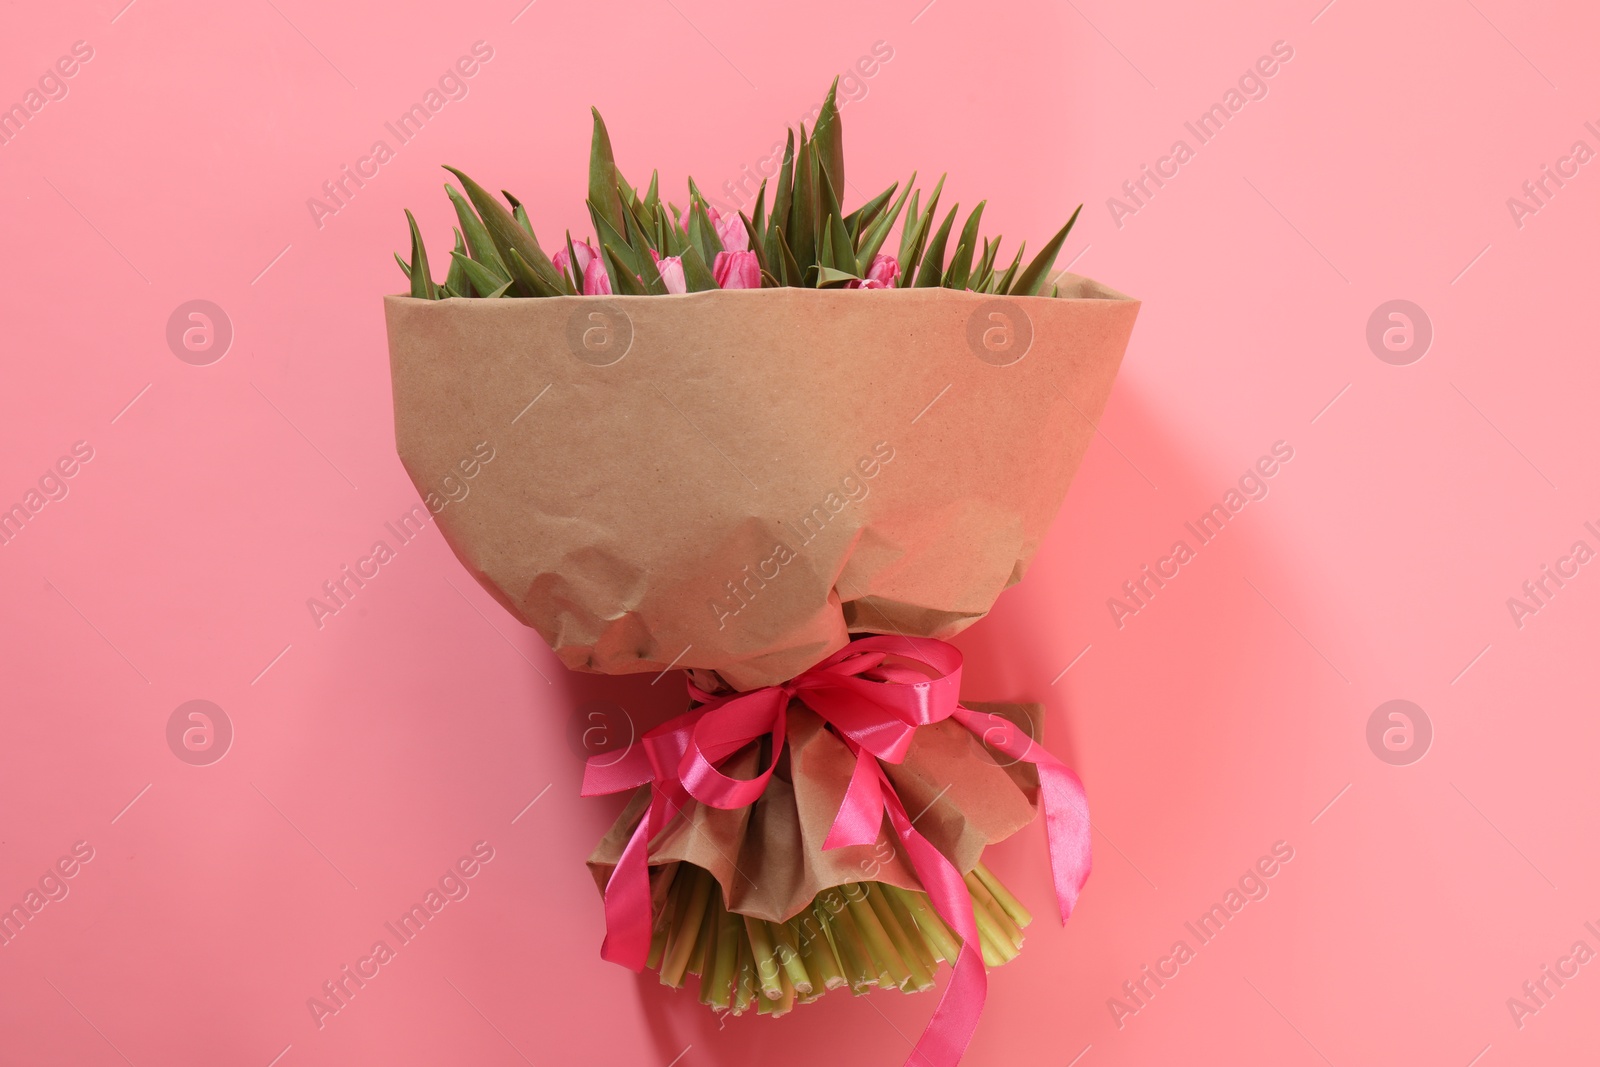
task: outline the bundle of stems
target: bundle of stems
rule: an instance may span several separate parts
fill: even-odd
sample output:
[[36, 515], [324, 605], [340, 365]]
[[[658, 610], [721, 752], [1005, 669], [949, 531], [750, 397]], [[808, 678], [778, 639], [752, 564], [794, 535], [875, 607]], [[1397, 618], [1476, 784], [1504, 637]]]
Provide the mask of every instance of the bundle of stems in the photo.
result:
[[[677, 989], [689, 975], [700, 979], [700, 1001], [715, 1010], [739, 1015], [754, 1007], [758, 1014], [780, 1016], [835, 989], [847, 989], [856, 996], [891, 986], [908, 993], [931, 989], [939, 963], [954, 963], [962, 942], [934, 910], [926, 894], [881, 882], [851, 883], [825, 891], [805, 910], [781, 924], [726, 910], [720, 884], [707, 870], [683, 862], [662, 869], [654, 886], [657, 915], [647, 967], [658, 972], [662, 983]], [[964, 876], [977, 924], [983, 961], [989, 967], [1001, 966], [1019, 954], [1031, 915], [982, 863]]]

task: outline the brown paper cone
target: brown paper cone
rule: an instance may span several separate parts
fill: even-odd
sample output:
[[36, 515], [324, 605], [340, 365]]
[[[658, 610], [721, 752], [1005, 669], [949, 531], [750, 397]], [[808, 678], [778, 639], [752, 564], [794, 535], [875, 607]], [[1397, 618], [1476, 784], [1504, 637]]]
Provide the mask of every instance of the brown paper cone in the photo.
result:
[[1062, 274], [1060, 298], [1000, 297], [943, 289], [859, 291], [782, 288], [649, 297], [443, 300], [386, 297], [399, 455], [458, 558], [509, 611], [540, 632], [569, 667], [606, 673], [657, 672], [670, 666], [712, 668], [741, 690], [782, 682], [843, 646], [852, 631], [950, 637], [987, 612], [1000, 592], [1021, 577], [1058, 508], [1099, 419], [1139, 304], [1086, 278]]

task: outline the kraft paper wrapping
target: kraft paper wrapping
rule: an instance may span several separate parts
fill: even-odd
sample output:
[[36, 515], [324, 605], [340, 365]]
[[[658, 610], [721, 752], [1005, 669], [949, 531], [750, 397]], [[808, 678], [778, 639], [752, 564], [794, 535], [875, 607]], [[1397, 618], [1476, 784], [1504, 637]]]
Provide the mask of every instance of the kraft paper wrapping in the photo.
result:
[[661, 296], [427, 301], [386, 297], [398, 453], [457, 557], [509, 611], [540, 633], [569, 668], [606, 673], [709, 668], [740, 690], [784, 682], [843, 646], [854, 631], [949, 638], [986, 613], [1000, 592], [1023, 575], [1059, 506], [1099, 419], [1137, 314], [1138, 302], [1079, 275], [1062, 274], [1060, 297], [995, 297], [941, 288], [875, 291], [780, 288]]
[[[919, 891], [923, 889], [886, 818], [875, 845], [821, 849], [849, 783], [855, 757], [815, 714], [795, 701], [789, 707], [787, 749], [761, 798], [750, 807], [725, 812], [692, 802], [650, 844], [650, 863], [660, 868], [681, 860], [706, 869], [719, 881], [728, 909], [779, 923], [801, 912], [825, 889], [854, 882], [880, 881]], [[964, 872], [976, 866], [985, 845], [1008, 837], [1030, 822], [1036, 811], [1038, 779], [1032, 766], [995, 755], [967, 728], [949, 720], [918, 730], [904, 764], [883, 765], [917, 830]], [[639, 789], [587, 861], [602, 892], [649, 800], [649, 787]], [[1039, 705], [965, 703], [974, 710], [1001, 715], [1034, 732], [1043, 717]], [[752, 743], [722, 766], [724, 773], [749, 779], [760, 770], [758, 747]]]

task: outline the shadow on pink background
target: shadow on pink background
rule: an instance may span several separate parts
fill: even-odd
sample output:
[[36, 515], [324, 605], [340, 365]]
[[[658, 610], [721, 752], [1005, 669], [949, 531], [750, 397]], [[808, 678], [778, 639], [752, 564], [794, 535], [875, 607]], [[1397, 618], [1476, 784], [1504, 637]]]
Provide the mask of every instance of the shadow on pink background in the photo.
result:
[[[15, 8], [0, 39], [0, 102], [21, 101], [66, 56], [73, 73], [0, 149], [6, 389], [0, 391], [0, 507], [21, 501], [62, 458], [93, 454], [0, 550], [4, 746], [0, 746], [0, 903], [20, 902], [43, 880], [54, 895], [0, 951], [0, 1064], [779, 1064], [899, 1062], [934, 1007], [933, 997], [830, 997], [785, 1019], [714, 1020], [697, 1003], [597, 959], [602, 910], [582, 860], [621, 802], [578, 800], [574, 719], [589, 700], [621, 705], [641, 727], [677, 707], [678, 681], [575, 677], [471, 581], [430, 526], [319, 629], [305, 604], [418, 500], [394, 454], [380, 294], [398, 291], [405, 205], [438, 245], [449, 231], [441, 162], [518, 193], [542, 232], [581, 232], [590, 103], [605, 113], [626, 174], [721, 189], [865, 56], [880, 56], [844, 111], [854, 202], [909, 172], [949, 169], [948, 200], [986, 200], [993, 229], [1036, 246], [1080, 200], [1086, 207], [1061, 261], [1145, 301], [1120, 382], [1064, 510], [1026, 580], [964, 637], [971, 697], [1043, 699], [1053, 747], [1082, 772], [1095, 807], [1096, 872], [1069, 927], [1039, 921], [1020, 960], [996, 972], [971, 1064], [1549, 1064], [1577, 1062], [1599, 1044], [1600, 964], [1563, 964], [1579, 941], [1600, 953], [1594, 693], [1600, 578], [1587, 565], [1520, 621], [1506, 605], [1581, 540], [1600, 551], [1593, 324], [1600, 163], [1567, 163], [1578, 140], [1600, 153], [1600, 86], [1590, 54], [1600, 18], [1578, 4], [1248, 2], [1214, 9], [1093, 2], [822, 4], [770, 13], [713, 1], [387, 5], [114, 1]], [[1280, 440], [1294, 451], [1255, 501], [1121, 627], [1107, 603]], [[379, 138], [476, 41], [493, 56], [333, 215], [306, 206]], [[477, 875], [332, 1016], [306, 1007], [449, 869], [478, 849]], [[220, 306], [234, 334], [222, 359], [194, 366], [168, 348], [168, 318], [195, 298]], [[168, 721], [189, 700], [212, 701], [234, 735], [220, 762], [183, 762]], [[1186, 930], [1279, 843], [1294, 855], [1209, 944]], [[1044, 916], [1049, 880], [1036, 826], [996, 849], [992, 865]], [[1393, 299], [1420, 306], [1433, 341], [1380, 359], [1366, 337], [1372, 313]], [[1292, 54], [1205, 144], [1186, 130], [1278, 44]], [[1392, 752], [1367, 740], [1374, 710], [1411, 700], [1432, 727], [1430, 747]], [[1182, 139], [1194, 154], [1137, 203], [1122, 190]], [[1123, 990], [1183, 939], [1194, 955], [1151, 996]]]

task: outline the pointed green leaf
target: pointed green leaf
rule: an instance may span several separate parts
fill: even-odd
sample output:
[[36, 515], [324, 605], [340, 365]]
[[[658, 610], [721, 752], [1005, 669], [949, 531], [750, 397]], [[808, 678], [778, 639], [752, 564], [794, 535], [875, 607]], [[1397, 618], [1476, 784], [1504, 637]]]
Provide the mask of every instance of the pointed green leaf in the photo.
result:
[[[756, 255], [758, 266], [763, 273], [769, 272], [768, 264], [762, 241], [752, 238], [749, 249]], [[741, 212], [739, 216], [752, 235], [756, 232], [750, 219]]]
[[452, 185], [446, 182], [445, 189], [455, 209], [466, 242], [468, 253], [472, 258], [489, 267], [505, 279], [509, 278], [501, 257], [482, 222], [470, 204]]
[[794, 195], [785, 232], [787, 241], [800, 267], [804, 269], [815, 265], [818, 227], [818, 169], [816, 159], [802, 125], [800, 143], [796, 156]]
[[857, 264], [852, 241], [841, 220], [837, 215], [831, 215], [827, 222], [827, 242], [829, 246], [831, 265], [837, 269], [856, 277], [860, 276], [857, 269]]
[[688, 292], [696, 292], [714, 290], [718, 288], [713, 273], [695, 245], [691, 243], [686, 248], [681, 258], [684, 269], [686, 288]]
[[1025, 241], [1020, 244], [1015, 257], [1010, 265], [1002, 275], [992, 284], [991, 291], [1000, 294], [1005, 294], [1009, 293], [1013, 281], [1020, 267], [1026, 246]]
[[855, 273], [824, 266], [819, 268], [817, 282], [817, 288], [838, 288], [847, 286], [850, 282], [859, 280]]
[[909, 255], [900, 260], [902, 275], [900, 281], [900, 287], [911, 287], [916, 284], [912, 277], [918, 272], [925, 245], [932, 228], [945, 179], [942, 175], [925, 205], [919, 218], [919, 226]]
[[643, 201], [643, 209], [647, 217], [653, 217], [659, 204], [659, 178], [658, 171], [653, 170], [650, 183]]
[[776, 249], [784, 269], [785, 279], [783, 284], [791, 286], [803, 286], [805, 282], [805, 276], [788, 244], [782, 227], [774, 227]]
[[464, 296], [470, 296], [471, 292], [467, 287], [465, 276], [457, 261], [459, 253], [464, 255], [466, 248], [464, 239], [459, 229], [454, 229], [455, 242], [451, 262], [444, 285], [451, 295]]
[[816, 120], [812, 134], [813, 151], [817, 159], [819, 168], [826, 176], [836, 194], [842, 196], [845, 185], [841, 118], [836, 103], [838, 81], [836, 77], [825, 98]]
[[644, 286], [623, 261], [614, 248], [608, 244], [603, 246], [603, 253], [606, 257], [608, 269], [612, 279], [613, 293], [617, 295], [647, 295]]
[[704, 262], [714, 262], [716, 253], [722, 250], [721, 242], [702, 201], [697, 195], [692, 202], [689, 212], [688, 243], [697, 249]]
[[859, 239], [865, 230], [872, 224], [899, 187], [897, 182], [843, 219], [845, 225], [853, 240]]
[[592, 138], [588, 196], [591, 205], [611, 226], [614, 232], [620, 234], [626, 230], [622, 216], [622, 207], [617, 191], [619, 178], [607, 129], [597, 108], [591, 108], [594, 122]]
[[624, 220], [627, 227], [627, 235], [628, 243], [636, 253], [636, 260], [642, 264], [649, 256], [649, 251], [655, 247], [653, 236], [645, 227], [642, 219], [630, 208], [624, 210]]
[[992, 243], [985, 237], [982, 253], [973, 271], [967, 287], [973, 291], [986, 292], [994, 277], [993, 264], [998, 252], [1000, 241], [998, 237]]
[[509, 279], [504, 279], [484, 265], [461, 253], [452, 253], [453, 267], [459, 267], [473, 289], [478, 295], [487, 297], [498, 290], [503, 290], [511, 283]]
[[786, 145], [779, 174], [769, 222], [769, 226], [789, 226], [793, 192], [795, 145], [794, 133], [792, 129], [787, 132]]
[[514, 279], [522, 286], [528, 289], [533, 296], [544, 297], [567, 295], [563, 289], [534, 268], [521, 254], [516, 248], [510, 250], [508, 264], [511, 268]]
[[863, 274], [869, 269], [872, 261], [880, 250], [889, 233], [892, 229], [914, 184], [916, 175], [914, 171], [900, 196], [888, 211], [877, 215], [868, 225], [867, 231], [862, 237], [856, 256], [858, 267]]
[[1081, 204], [1068, 221], [1015, 279], [1010, 290], [1011, 295], [1034, 296], [1040, 293], [1057, 256], [1081, 211]]
[[646, 252], [641, 258], [639, 276], [647, 294], [652, 295], [668, 295], [668, 291], [655, 259]]
[[910, 252], [922, 217], [919, 210], [921, 190], [914, 190], [906, 211], [905, 221], [901, 233], [897, 260], [902, 266], [902, 275], [914, 265]]
[[[588, 205], [592, 220], [595, 224], [597, 240], [602, 247], [611, 246], [628, 267], [631, 274], [639, 273], [638, 254], [631, 247], [626, 237], [609, 222], [592, 201]], [[618, 291], [618, 278], [611, 278], [614, 291]], [[609, 273], [610, 267], [609, 258], [605, 262]]]
[[752, 247], [759, 247], [764, 239], [766, 223], [765, 210], [765, 195], [766, 183], [764, 179], [759, 187], [754, 207], [749, 217], [745, 219]]
[[532, 289], [527, 287], [512, 266], [510, 252], [515, 249], [531, 268], [541, 267], [547, 276], [547, 283], [553, 286], [556, 274], [531, 231], [518, 222], [514, 216], [481, 186], [458, 169], [445, 167], [460, 180], [485, 227], [510, 277], [517, 279], [518, 283], [512, 289], [524, 297], [537, 295]]
[[660, 240], [659, 246], [666, 255], [681, 256], [689, 242], [687, 235], [677, 224], [667, 218], [666, 212], [658, 210], [657, 227]]
[[575, 252], [575, 247], [569, 229], [566, 233], [566, 248], [568, 255], [568, 271], [574, 286], [575, 294], [583, 294], [583, 272], [579, 269], [578, 262]]
[[410, 295], [416, 298], [434, 300], [439, 298], [436, 287], [431, 278], [425, 247], [416, 221], [408, 209], [406, 213], [412, 241], [412, 259], [410, 277]]
[[534, 232], [531, 224], [531, 220], [523, 205], [517, 203], [512, 207], [513, 216], [516, 222], [531, 236]]
[[398, 253], [394, 253], [395, 260], [399, 265], [409, 282], [411, 275], [411, 265], [402, 257]]
[[946, 243], [960, 206], [956, 203], [952, 208], [929, 243], [919, 265], [915, 287], [936, 287], [942, 284]]
[[976, 248], [977, 236], [983, 210], [986, 202], [980, 201], [965, 223], [948, 268], [944, 273], [942, 283], [945, 287], [959, 289], [966, 288]]

